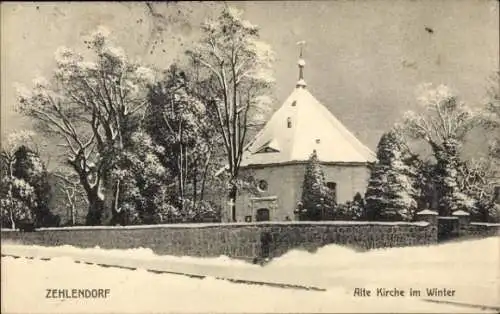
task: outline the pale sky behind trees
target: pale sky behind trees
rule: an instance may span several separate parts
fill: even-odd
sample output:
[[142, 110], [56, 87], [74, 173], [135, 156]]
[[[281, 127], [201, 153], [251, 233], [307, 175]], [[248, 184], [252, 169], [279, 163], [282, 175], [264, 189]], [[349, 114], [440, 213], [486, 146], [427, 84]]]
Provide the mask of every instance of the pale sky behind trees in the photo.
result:
[[[298, 41], [305, 40], [304, 57], [306, 61], [305, 79], [312, 94], [352, 131], [361, 141], [374, 150], [382, 133], [386, 131], [409, 110], [419, 111], [415, 92], [421, 83], [447, 84], [472, 108], [485, 104], [489, 79], [499, 67], [499, 6], [497, 1], [475, 0], [408, 1], [381, 1], [319, 1], [227, 2], [244, 10], [244, 18], [261, 27], [261, 39], [271, 45], [276, 55], [274, 70], [276, 82], [274, 94], [275, 108], [279, 107], [295, 86], [298, 76]], [[111, 37], [132, 57], [161, 68], [167, 68], [198, 35], [198, 26], [206, 17], [216, 15], [223, 4], [203, 2], [157, 3], [150, 7], [144, 3], [89, 2], [67, 3], [12, 3], [1, 3], [1, 130], [2, 138], [16, 129], [30, 128], [31, 123], [14, 111], [16, 100], [15, 82], [29, 86], [37, 76], [48, 76], [54, 68], [54, 53], [59, 46], [66, 46], [82, 52], [84, 48], [81, 36], [88, 35], [100, 25], [107, 27], [112, 33]]]

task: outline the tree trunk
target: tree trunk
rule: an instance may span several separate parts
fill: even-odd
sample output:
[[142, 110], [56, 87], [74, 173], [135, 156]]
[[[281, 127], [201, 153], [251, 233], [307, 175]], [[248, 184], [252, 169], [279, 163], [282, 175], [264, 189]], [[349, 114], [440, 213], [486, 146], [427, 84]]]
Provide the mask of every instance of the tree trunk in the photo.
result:
[[71, 193], [70, 191], [70, 188], [65, 188], [65, 191], [69, 206], [68, 211], [68, 217], [70, 217], [71, 226], [76, 224], [76, 219], [75, 215], [76, 211], [75, 206], [76, 197], [76, 193], [75, 189], [71, 189]]
[[76, 225], [76, 209], [74, 205], [73, 205], [71, 209], [71, 217], [72, 225]]
[[198, 192], [197, 189], [198, 182], [197, 178], [198, 172], [198, 165], [196, 160], [194, 163], [194, 165], [192, 170], [193, 186], [193, 204], [195, 208], [196, 208]]
[[117, 180], [116, 183], [116, 185], [113, 209], [114, 213], [116, 213], [120, 211], [121, 209], [119, 205], [120, 205], [120, 180]]
[[232, 222], [236, 222], [236, 204], [235, 204], [237, 193], [237, 188], [236, 184], [232, 184], [229, 193], [229, 198], [230, 202], [231, 220]]
[[210, 164], [211, 154], [212, 152], [210, 151], [205, 162], [204, 168], [202, 173], [201, 182], [200, 196], [200, 200], [204, 200], [205, 187], [208, 170]]
[[12, 186], [13, 182], [13, 160], [9, 160], [9, 173], [11, 181], [9, 185], [9, 195], [11, 207], [9, 213], [10, 214], [11, 226], [12, 230], [15, 230], [15, 224], [13, 212], [14, 208], [13, 207]]
[[74, 188], [73, 191], [71, 205], [71, 221], [72, 225], [76, 225], [76, 203], [75, 205], [76, 199], [76, 192]]
[[104, 186], [106, 186], [104, 194], [104, 198], [103, 203], [105, 205], [101, 208], [102, 212], [100, 224], [103, 225], [107, 225], [111, 224], [113, 216], [113, 211], [115, 208], [116, 186], [113, 184], [107, 184]]
[[[15, 230], [16, 228], [15, 221], [13, 215], [13, 208], [12, 193], [10, 190], [9, 194], [9, 195], [11, 202], [11, 207], [9, 211], [10, 215], [11, 226], [12, 230]], [[12, 184], [9, 189], [12, 190]]]
[[102, 221], [103, 211], [104, 213], [105, 204], [104, 200], [99, 197], [97, 186], [87, 191], [87, 196], [89, 204], [89, 208], [86, 219], [86, 225], [100, 225]]

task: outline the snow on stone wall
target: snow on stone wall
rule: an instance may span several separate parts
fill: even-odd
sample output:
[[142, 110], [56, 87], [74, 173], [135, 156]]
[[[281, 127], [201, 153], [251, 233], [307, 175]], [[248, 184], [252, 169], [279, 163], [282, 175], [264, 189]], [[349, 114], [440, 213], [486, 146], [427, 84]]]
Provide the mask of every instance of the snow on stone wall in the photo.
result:
[[496, 223], [471, 223], [466, 226], [467, 227], [460, 229], [462, 230], [460, 231], [465, 233], [460, 235], [462, 235], [472, 237], [486, 237], [491, 236], [500, 235], [500, 224]]
[[34, 232], [1, 232], [2, 240], [25, 244], [51, 246], [70, 245], [81, 247], [99, 247], [112, 249], [149, 248], [158, 254], [185, 256], [215, 257], [223, 255], [239, 259], [252, 260], [257, 257], [278, 257], [293, 249], [304, 249], [311, 252], [327, 244], [338, 244], [361, 249], [365, 249], [433, 244], [437, 242], [437, 226], [426, 222], [409, 223], [353, 222], [333, 221], [335, 222], [283, 222], [277, 223], [271, 222], [261, 223], [166, 225], [122, 227], [98, 227], [52, 228], [40, 229]]

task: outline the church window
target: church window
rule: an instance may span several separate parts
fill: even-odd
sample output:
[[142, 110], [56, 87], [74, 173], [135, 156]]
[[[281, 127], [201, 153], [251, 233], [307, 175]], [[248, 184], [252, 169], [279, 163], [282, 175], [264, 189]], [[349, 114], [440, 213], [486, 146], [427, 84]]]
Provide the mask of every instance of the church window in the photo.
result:
[[326, 184], [328, 188], [329, 189], [334, 201], [337, 202], [337, 184], [334, 182], [327, 182], [327, 184]]
[[260, 180], [258, 184], [258, 190], [262, 192], [267, 191], [268, 187], [268, 185], [267, 181], [263, 180]]
[[291, 105], [291, 106], [295, 107], [297, 103], [297, 102], [298, 101], [294, 100]]
[[316, 139], [316, 143], [319, 144], [320, 143], [320, 139]]
[[287, 127], [290, 128], [292, 127], [292, 122], [290, 117], [288, 117], [287, 120]]
[[279, 146], [276, 140], [271, 140], [267, 142], [258, 149], [257, 148], [256, 153], [273, 153], [278, 152], [280, 151]]

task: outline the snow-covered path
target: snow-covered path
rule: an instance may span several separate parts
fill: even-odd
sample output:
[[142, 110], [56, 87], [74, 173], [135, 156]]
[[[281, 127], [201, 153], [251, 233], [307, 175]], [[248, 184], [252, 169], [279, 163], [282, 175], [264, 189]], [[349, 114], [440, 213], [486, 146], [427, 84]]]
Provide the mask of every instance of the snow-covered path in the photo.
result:
[[[50, 248], [2, 244], [2, 255], [8, 255], [44, 257], [52, 260], [2, 258], [2, 309], [8, 312], [110, 312], [317, 312], [479, 312], [479, 308], [474, 308], [424, 302], [426, 288], [448, 288], [456, 291], [453, 297], [433, 298], [447, 302], [456, 302], [500, 307], [499, 294], [500, 237], [427, 247], [397, 248], [359, 253], [334, 245], [322, 248], [314, 254], [298, 251], [293, 251], [263, 267], [225, 258], [205, 259], [185, 257], [159, 256], [147, 249], [121, 250], [81, 249], [67, 246]], [[69, 289], [83, 287], [111, 289], [110, 299], [65, 300], [45, 299], [44, 289]], [[354, 297], [354, 288], [366, 288], [374, 291], [378, 288], [409, 290], [409, 288], [422, 290], [422, 297]], [[215, 277], [316, 287], [326, 291], [304, 291], [234, 283], [215, 279]], [[144, 269], [205, 276], [204, 280], [169, 274], [154, 274]], [[137, 269], [133, 271], [129, 270], [74, 263], [75, 260], [98, 264], [115, 265]], [[28, 306], [38, 304], [33, 309]]]

